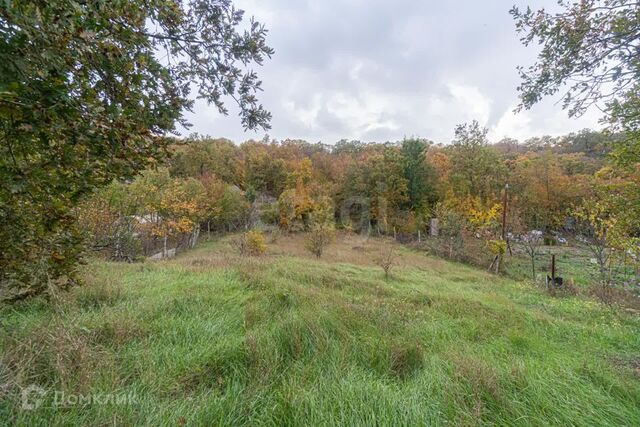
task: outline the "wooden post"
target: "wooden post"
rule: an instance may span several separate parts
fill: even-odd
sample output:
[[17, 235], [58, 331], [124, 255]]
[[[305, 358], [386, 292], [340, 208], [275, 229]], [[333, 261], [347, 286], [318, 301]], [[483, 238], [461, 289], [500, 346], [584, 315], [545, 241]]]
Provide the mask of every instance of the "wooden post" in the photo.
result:
[[[503, 200], [502, 224], [501, 231], [501, 240], [506, 242], [506, 225], [508, 202], [507, 203], [508, 198], [508, 194], [509, 184], [505, 184]], [[495, 270], [496, 274], [500, 272], [501, 263], [502, 259], [502, 254], [498, 254], [494, 260], [495, 264]]]
[[436, 237], [439, 235], [438, 223], [438, 219], [436, 218], [432, 218], [430, 221], [430, 225], [429, 232], [430, 230], [430, 235]]
[[556, 282], [555, 263], [555, 254], [552, 254], [551, 266], [551, 270], [552, 286], [555, 286]]
[[502, 240], [506, 240], [506, 221], [507, 215], [508, 201], [507, 203], [509, 184], [505, 185], [503, 200], [502, 224], [501, 236]]

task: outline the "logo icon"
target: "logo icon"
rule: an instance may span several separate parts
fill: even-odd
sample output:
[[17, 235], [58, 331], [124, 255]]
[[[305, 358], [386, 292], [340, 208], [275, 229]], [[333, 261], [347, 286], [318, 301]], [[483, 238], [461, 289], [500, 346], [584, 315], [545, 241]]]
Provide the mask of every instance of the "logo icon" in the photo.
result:
[[35, 385], [31, 385], [27, 387], [22, 389], [21, 396], [21, 406], [23, 410], [34, 410], [38, 408], [42, 403], [47, 390], [39, 386]]

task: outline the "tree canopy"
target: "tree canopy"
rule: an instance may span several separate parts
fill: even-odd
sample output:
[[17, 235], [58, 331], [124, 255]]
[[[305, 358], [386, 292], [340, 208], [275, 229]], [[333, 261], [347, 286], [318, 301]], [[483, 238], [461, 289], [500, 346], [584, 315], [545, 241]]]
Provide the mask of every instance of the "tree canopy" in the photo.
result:
[[518, 108], [530, 108], [544, 97], [562, 92], [563, 107], [568, 110], [570, 116], [580, 116], [590, 107], [596, 106], [606, 113], [606, 119], [614, 129], [625, 131], [627, 136], [616, 152], [619, 163], [637, 162], [640, 158], [640, 62], [638, 58], [640, 47], [640, 4], [634, 0], [589, 0], [573, 1], [559, 0], [561, 12], [551, 13], [543, 9], [536, 11], [514, 7], [511, 11], [523, 43], [527, 46], [536, 43], [542, 46], [537, 60], [532, 66], [519, 68], [522, 82], [519, 87], [521, 102]]
[[262, 64], [274, 52], [265, 42], [266, 29], [252, 19], [241, 31], [243, 11], [235, 9], [230, 0], [135, 0], [83, 1], [75, 0], [24, 1], [2, 2], [0, 7], [0, 256], [2, 289], [19, 286], [35, 290], [50, 280], [73, 281], [73, 272], [78, 259], [80, 237], [75, 230], [71, 208], [94, 189], [116, 179], [129, 179], [142, 170], [165, 158], [172, 139], [166, 137], [176, 130], [178, 124], [188, 126], [183, 114], [192, 108], [194, 95], [215, 105], [220, 113], [227, 114], [226, 97], [237, 103], [244, 128], [269, 128], [270, 115], [256, 99], [261, 83], [250, 64]]

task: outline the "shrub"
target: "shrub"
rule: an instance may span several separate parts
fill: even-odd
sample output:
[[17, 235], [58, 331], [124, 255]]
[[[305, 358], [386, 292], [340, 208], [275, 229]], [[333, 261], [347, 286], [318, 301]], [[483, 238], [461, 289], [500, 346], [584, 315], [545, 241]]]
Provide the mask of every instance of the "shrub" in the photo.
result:
[[277, 227], [273, 229], [269, 235], [269, 242], [272, 243], [277, 243], [277, 242], [280, 238], [282, 234], [281, 229], [278, 227]]
[[382, 268], [385, 274], [385, 278], [389, 278], [392, 269], [396, 264], [396, 254], [394, 249], [392, 245], [387, 245], [381, 249], [381, 252], [379, 256], [376, 260], [376, 264]]
[[238, 252], [242, 256], [250, 255], [251, 256], [258, 256], [263, 254], [266, 250], [266, 245], [264, 236], [262, 232], [257, 230], [251, 230], [238, 236], [231, 241], [231, 244]]
[[246, 243], [246, 253], [252, 256], [258, 256], [264, 254], [267, 248], [264, 236], [262, 232], [257, 230], [249, 230], [244, 236]]
[[323, 227], [315, 228], [308, 233], [305, 242], [305, 247], [314, 255], [319, 259], [322, 255], [325, 248], [330, 242], [332, 238], [332, 232], [328, 229]]

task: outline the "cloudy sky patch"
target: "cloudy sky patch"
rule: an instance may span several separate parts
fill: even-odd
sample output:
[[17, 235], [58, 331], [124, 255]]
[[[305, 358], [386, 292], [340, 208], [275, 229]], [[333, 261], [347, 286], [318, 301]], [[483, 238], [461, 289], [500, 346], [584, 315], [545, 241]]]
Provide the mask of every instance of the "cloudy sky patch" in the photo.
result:
[[[536, 50], [520, 45], [513, 20], [508, 12], [514, 2], [520, 6], [555, 8], [556, 0], [494, 0], [490, 1], [462, 0], [454, 2], [397, 0], [393, 2], [377, 0], [236, 0], [236, 5], [266, 24], [269, 30], [268, 41], [276, 52], [273, 58], [257, 69], [263, 82], [262, 104], [273, 113], [272, 128], [267, 133], [275, 139], [295, 138], [333, 143], [343, 138], [370, 141], [398, 140], [406, 136], [418, 136], [444, 143], [452, 141], [454, 125], [475, 119], [490, 129], [490, 138], [496, 140], [508, 136], [522, 140], [535, 135], [558, 135], [586, 128], [598, 128], [599, 115], [593, 110], [580, 119], [570, 119], [557, 103], [557, 99], [548, 99], [528, 111], [514, 114], [512, 109], [517, 105], [518, 65], [530, 65], [535, 60]], [[230, 102], [230, 116], [224, 118], [204, 102], [197, 102], [194, 114], [187, 116], [193, 125], [190, 131], [229, 138], [237, 142], [263, 137], [265, 132], [244, 132]]]

